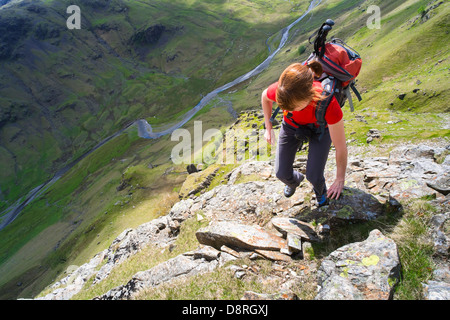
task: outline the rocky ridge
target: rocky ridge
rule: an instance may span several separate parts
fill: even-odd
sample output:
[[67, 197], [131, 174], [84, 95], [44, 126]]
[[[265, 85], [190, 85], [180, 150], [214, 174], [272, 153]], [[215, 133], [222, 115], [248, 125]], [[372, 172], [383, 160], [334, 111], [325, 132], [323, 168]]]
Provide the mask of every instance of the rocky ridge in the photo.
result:
[[[400, 202], [412, 198], [430, 196], [435, 197], [434, 204], [441, 209], [433, 218], [429, 236], [442, 263], [435, 271], [433, 279], [423, 284], [425, 299], [450, 299], [450, 272], [447, 261], [450, 247], [449, 223], [450, 219], [449, 197], [445, 190], [449, 185], [450, 160], [449, 147], [423, 145], [403, 146], [393, 149], [388, 157], [363, 158], [357, 157], [350, 158], [346, 187], [341, 199], [331, 201], [329, 206], [317, 208], [311, 202], [311, 186], [305, 181], [292, 198], [287, 199], [282, 195], [283, 185], [274, 175], [272, 161], [247, 161], [232, 171], [225, 177], [223, 184], [208, 191], [209, 182], [198, 179], [197, 195], [188, 192], [189, 197], [181, 200], [173, 206], [168, 214], [133, 229], [126, 230], [105, 250], [80, 267], [74, 269], [64, 278], [52, 286], [53, 292], [39, 299], [69, 299], [91, 281], [95, 283], [106, 280], [111, 270], [150, 243], [166, 249], [177, 239], [181, 224], [188, 218], [208, 219], [210, 224], [196, 233], [199, 244], [197, 249], [179, 255], [148, 270], [138, 272], [126, 284], [113, 289], [94, 299], [131, 299], [143, 289], [194, 275], [212, 271], [230, 261], [242, 258], [271, 260], [274, 269], [281, 269], [282, 282], [278, 295], [269, 295], [262, 293], [246, 292], [243, 299], [297, 299], [291, 288], [302, 283], [304, 277], [313, 274], [317, 281], [317, 299], [393, 299], [395, 285], [400, 281], [401, 263], [395, 242], [376, 229], [372, 230], [366, 240], [348, 244], [332, 252], [319, 263], [308, 258], [311, 247], [327, 238], [344, 224], [370, 221], [393, 211], [398, 212], [402, 210]], [[236, 277], [242, 277], [253, 269], [232, 265]], [[334, 165], [331, 156], [326, 175], [329, 182], [334, 176]], [[294, 165], [301, 171], [305, 170], [306, 159], [300, 157]], [[290, 265], [307, 264], [300, 273], [294, 272]], [[252, 181], [239, 183], [242, 177], [251, 177]], [[198, 171], [190, 176], [202, 174]], [[211, 170], [215, 175], [218, 170]]]

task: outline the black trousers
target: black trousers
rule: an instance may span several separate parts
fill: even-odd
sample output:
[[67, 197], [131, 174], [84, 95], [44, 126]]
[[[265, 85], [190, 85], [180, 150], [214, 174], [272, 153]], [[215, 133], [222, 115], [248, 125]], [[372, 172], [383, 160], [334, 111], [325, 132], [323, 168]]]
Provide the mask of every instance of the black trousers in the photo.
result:
[[320, 134], [312, 130], [305, 129], [306, 134], [299, 131], [283, 121], [279, 135], [276, 155], [275, 170], [277, 178], [287, 185], [293, 188], [298, 187], [304, 176], [299, 172], [293, 169], [293, 165], [297, 151], [303, 142], [309, 141], [308, 155], [306, 173], [306, 178], [313, 186], [316, 196], [319, 196], [326, 192], [327, 189], [324, 175], [324, 171], [331, 145], [331, 140], [328, 128], [327, 128], [319, 141]]

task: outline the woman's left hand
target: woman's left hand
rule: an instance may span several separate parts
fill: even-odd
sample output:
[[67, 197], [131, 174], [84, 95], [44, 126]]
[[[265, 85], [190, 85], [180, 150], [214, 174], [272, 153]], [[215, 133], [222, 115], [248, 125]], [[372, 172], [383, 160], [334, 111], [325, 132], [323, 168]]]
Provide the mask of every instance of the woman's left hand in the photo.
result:
[[347, 150], [345, 134], [344, 125], [342, 118], [339, 122], [333, 125], [329, 125], [329, 130], [331, 138], [336, 150], [336, 165], [337, 169], [335, 182], [332, 184], [327, 193], [328, 198], [333, 199], [338, 199], [341, 194], [345, 184], [345, 177], [347, 165], [348, 150]]
[[345, 183], [345, 181], [335, 180], [335, 181], [330, 187], [327, 192], [327, 197], [331, 199], [338, 199], [340, 196], [344, 187]]

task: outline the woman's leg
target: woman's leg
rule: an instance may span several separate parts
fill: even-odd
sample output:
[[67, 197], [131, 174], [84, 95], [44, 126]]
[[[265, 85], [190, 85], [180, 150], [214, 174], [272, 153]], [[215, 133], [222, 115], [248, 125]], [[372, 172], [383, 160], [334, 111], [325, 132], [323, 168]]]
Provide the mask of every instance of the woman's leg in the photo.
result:
[[295, 137], [295, 129], [286, 125], [283, 123], [280, 130], [277, 147], [275, 167], [276, 177], [289, 187], [294, 189], [297, 188], [304, 178], [301, 173], [293, 169], [293, 165], [295, 158], [296, 154], [301, 143], [302, 142]]
[[324, 171], [328, 156], [331, 145], [331, 141], [330, 134], [327, 128], [321, 140], [318, 139], [318, 135], [314, 135], [309, 142], [309, 147], [307, 164], [306, 175], [307, 179], [313, 186], [318, 200], [325, 194], [327, 190], [326, 183], [324, 175]]

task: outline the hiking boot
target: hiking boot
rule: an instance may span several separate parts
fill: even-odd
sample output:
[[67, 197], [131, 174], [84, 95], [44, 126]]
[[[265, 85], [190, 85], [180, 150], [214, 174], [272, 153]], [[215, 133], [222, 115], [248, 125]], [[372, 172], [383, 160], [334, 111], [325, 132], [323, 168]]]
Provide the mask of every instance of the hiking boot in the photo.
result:
[[294, 194], [296, 190], [296, 188], [288, 187], [290, 186], [285, 186], [284, 191], [284, 193], [285, 197], [289, 198], [294, 195]]
[[321, 195], [322, 196], [317, 197], [318, 206], [319, 208], [323, 206], [325, 206], [329, 204], [329, 199], [327, 198], [327, 194], [325, 193]]
[[[293, 196], [295, 192], [297, 187], [292, 188], [292, 187], [286, 185], [284, 189], [284, 193], [285, 197], [289, 198]], [[299, 183], [299, 186], [301, 183], [304, 179], [304, 175], [301, 175], [301, 179]]]

